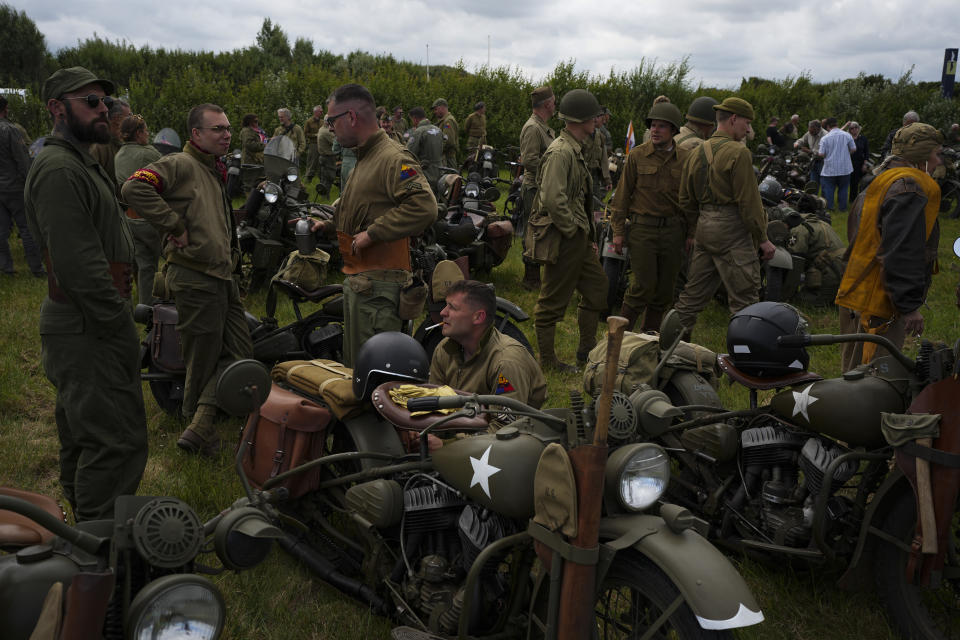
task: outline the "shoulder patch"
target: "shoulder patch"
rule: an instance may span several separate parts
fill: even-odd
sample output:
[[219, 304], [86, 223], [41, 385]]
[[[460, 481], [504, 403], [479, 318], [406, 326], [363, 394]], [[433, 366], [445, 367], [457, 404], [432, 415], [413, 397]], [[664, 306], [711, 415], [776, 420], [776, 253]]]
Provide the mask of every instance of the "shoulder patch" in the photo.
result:
[[495, 395], [503, 394], [512, 392], [516, 391], [514, 387], [508, 379], [502, 374], [498, 374], [497, 386], [494, 392]]
[[413, 166], [406, 164], [401, 164], [400, 175], [400, 180], [408, 180], [417, 176], [418, 174], [417, 170]]
[[141, 168], [134, 172], [128, 179], [128, 181], [138, 181], [146, 183], [154, 187], [157, 193], [162, 193], [164, 189], [163, 181], [155, 171], [145, 168]]

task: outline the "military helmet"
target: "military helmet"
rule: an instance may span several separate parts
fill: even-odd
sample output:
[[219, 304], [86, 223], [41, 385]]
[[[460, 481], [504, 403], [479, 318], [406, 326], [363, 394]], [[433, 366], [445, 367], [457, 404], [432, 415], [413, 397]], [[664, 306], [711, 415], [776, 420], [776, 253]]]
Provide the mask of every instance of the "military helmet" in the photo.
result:
[[693, 100], [688, 109], [686, 116], [687, 120], [697, 123], [707, 125], [713, 125], [716, 121], [715, 112], [712, 106], [719, 103], [713, 98], [708, 96], [701, 96]]
[[778, 205], [783, 196], [783, 190], [780, 184], [774, 176], [768, 175], [761, 182], [759, 186], [760, 195], [764, 204], [771, 206]]
[[407, 380], [413, 382], [425, 382], [429, 376], [429, 361], [422, 345], [409, 335], [399, 332], [385, 332], [374, 335], [364, 342], [358, 352], [353, 373], [353, 393], [359, 399], [367, 399], [375, 388], [382, 383], [394, 380]]
[[597, 116], [601, 110], [600, 104], [594, 95], [588, 91], [583, 89], [574, 89], [567, 92], [562, 98], [559, 105], [559, 117], [564, 120], [577, 123], [583, 123]]
[[680, 110], [674, 104], [665, 102], [653, 104], [647, 115], [645, 122], [646, 126], [649, 128], [652, 120], [656, 119], [666, 121], [672, 124], [678, 132], [682, 125], [682, 118]]

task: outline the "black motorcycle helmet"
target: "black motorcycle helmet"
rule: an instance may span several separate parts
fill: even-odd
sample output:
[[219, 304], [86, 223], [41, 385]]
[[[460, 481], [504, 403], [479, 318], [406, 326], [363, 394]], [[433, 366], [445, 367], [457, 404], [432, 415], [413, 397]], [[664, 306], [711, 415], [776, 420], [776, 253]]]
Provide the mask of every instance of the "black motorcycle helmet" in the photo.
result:
[[759, 186], [760, 193], [763, 204], [770, 206], [775, 206], [781, 202], [783, 195], [783, 190], [779, 182], [772, 175], [767, 175], [761, 182]]
[[353, 392], [358, 399], [367, 399], [375, 388], [382, 383], [394, 380], [407, 380], [413, 382], [425, 382], [429, 375], [429, 361], [422, 345], [409, 335], [399, 332], [383, 332], [369, 338], [360, 348], [353, 371]]
[[778, 347], [777, 338], [784, 335], [803, 335], [807, 333], [807, 323], [796, 309], [790, 305], [779, 302], [765, 301], [750, 305], [735, 314], [729, 322], [727, 336], [727, 347], [731, 360], [739, 370], [749, 375], [764, 377], [775, 377], [805, 371], [809, 363], [809, 356], [804, 347]]

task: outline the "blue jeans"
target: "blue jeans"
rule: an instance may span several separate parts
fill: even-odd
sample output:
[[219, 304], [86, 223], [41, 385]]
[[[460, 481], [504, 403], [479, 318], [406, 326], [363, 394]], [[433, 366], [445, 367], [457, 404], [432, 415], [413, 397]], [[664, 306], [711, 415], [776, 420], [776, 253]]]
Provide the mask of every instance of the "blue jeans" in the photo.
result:
[[838, 199], [836, 208], [840, 211], [846, 211], [848, 203], [848, 192], [850, 181], [850, 174], [838, 176], [827, 176], [821, 175], [820, 180], [823, 196], [826, 200], [828, 210], [834, 208], [834, 197], [836, 193]]

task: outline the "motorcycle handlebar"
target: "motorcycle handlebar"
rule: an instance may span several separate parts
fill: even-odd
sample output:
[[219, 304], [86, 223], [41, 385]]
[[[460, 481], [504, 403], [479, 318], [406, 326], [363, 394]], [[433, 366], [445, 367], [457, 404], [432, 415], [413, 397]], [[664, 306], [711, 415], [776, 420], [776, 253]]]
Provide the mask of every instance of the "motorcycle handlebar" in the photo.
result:
[[825, 334], [786, 335], [778, 337], [777, 342], [778, 346], [789, 348], [829, 345], [852, 342], [870, 342], [881, 346], [910, 371], [914, 370], [915, 362], [900, 351], [888, 338], [879, 335], [858, 333], [841, 335]]
[[459, 395], [452, 396], [434, 396], [411, 399], [407, 401], [407, 410], [412, 411], [431, 411], [441, 409], [458, 409], [464, 407], [469, 401], [489, 408], [496, 406], [513, 410], [522, 414], [533, 416], [546, 422], [555, 428], [563, 428], [566, 424], [564, 420], [536, 409], [516, 399], [499, 395]]
[[105, 539], [72, 527], [40, 508], [25, 500], [11, 496], [0, 495], [0, 509], [7, 510], [22, 515], [47, 529], [54, 534], [76, 545], [88, 553], [98, 554]]

